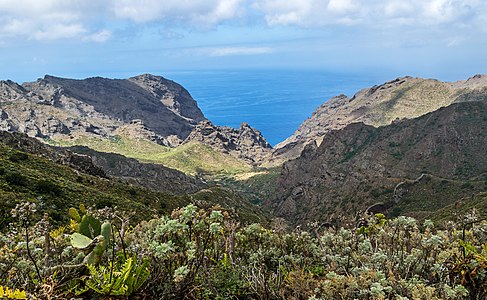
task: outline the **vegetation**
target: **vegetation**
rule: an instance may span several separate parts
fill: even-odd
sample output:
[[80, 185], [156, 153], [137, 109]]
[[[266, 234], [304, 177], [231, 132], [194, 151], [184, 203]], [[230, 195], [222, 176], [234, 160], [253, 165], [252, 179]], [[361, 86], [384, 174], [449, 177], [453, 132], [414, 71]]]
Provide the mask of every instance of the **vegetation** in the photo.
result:
[[48, 213], [52, 221], [59, 223], [66, 222], [67, 219], [64, 212], [71, 206], [76, 206], [82, 202], [99, 208], [116, 206], [124, 210], [134, 212], [134, 216], [137, 220], [170, 211], [175, 208], [189, 203], [189, 197], [178, 197], [145, 189], [141, 187], [130, 185], [122, 181], [110, 180], [77, 172], [68, 166], [55, 163], [47, 159], [16, 150], [8, 146], [0, 144], [0, 204], [0, 228], [4, 229], [12, 220], [9, 212], [22, 200], [36, 203], [39, 211], [35, 217], [39, 219], [43, 213]]
[[[27, 296], [50, 299], [54, 298], [115, 299], [137, 298], [158, 299], [484, 299], [487, 295], [487, 221], [479, 219], [474, 212], [454, 222], [445, 223], [445, 230], [439, 230], [429, 219], [421, 224], [409, 217], [386, 219], [383, 215], [365, 216], [355, 228], [325, 228], [310, 223], [310, 231], [286, 230], [279, 221], [267, 228], [259, 224], [242, 225], [236, 216], [218, 206], [203, 209], [191, 204], [166, 215], [132, 225], [126, 213], [112, 209], [69, 209], [70, 222], [57, 227], [52, 226], [46, 218], [34, 224], [29, 219], [37, 211], [34, 203], [24, 202], [11, 211], [15, 222], [11, 224], [8, 231], [0, 235], [0, 280], [7, 287], [26, 291]], [[88, 259], [98, 246], [99, 260]], [[73, 239], [85, 234], [91, 234], [85, 242]]]
[[36, 221], [43, 217], [44, 212], [48, 214], [51, 222], [56, 225], [64, 223], [69, 220], [65, 212], [71, 207], [76, 207], [81, 203], [98, 208], [108, 207], [117, 208], [124, 211], [130, 211], [132, 220], [136, 222], [149, 219], [153, 216], [171, 212], [175, 208], [184, 206], [192, 202], [197, 202], [202, 206], [208, 206], [214, 203], [220, 203], [227, 208], [234, 207], [243, 220], [255, 222], [262, 220], [265, 216], [259, 208], [250, 204], [230, 190], [220, 187], [214, 186], [194, 194], [189, 195], [177, 196], [151, 190], [119, 180], [96, 177], [79, 172], [65, 165], [58, 164], [44, 158], [17, 150], [0, 143], [0, 231], [4, 231], [12, 220], [10, 210], [22, 201], [37, 203], [37, 212], [32, 218]]
[[190, 143], [182, 145], [176, 148], [171, 148], [159, 145], [155, 143], [142, 138], [135, 138], [124, 135], [120, 135], [106, 139], [89, 137], [83, 137], [71, 140], [48, 141], [52, 144], [62, 146], [69, 146], [82, 145], [87, 146], [97, 151], [116, 153], [145, 162], [158, 163], [171, 168], [176, 169], [190, 175], [233, 175], [239, 173], [251, 171], [252, 167], [238, 158], [232, 156], [213, 149], [206, 145], [199, 143]]

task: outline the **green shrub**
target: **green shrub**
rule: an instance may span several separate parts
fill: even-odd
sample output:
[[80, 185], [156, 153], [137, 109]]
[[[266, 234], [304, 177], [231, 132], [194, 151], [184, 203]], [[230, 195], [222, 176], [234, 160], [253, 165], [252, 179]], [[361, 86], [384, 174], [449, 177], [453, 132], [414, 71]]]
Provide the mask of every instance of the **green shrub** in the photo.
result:
[[8, 172], [5, 176], [5, 181], [11, 185], [20, 186], [27, 186], [28, 182], [28, 180], [25, 176], [18, 172]]

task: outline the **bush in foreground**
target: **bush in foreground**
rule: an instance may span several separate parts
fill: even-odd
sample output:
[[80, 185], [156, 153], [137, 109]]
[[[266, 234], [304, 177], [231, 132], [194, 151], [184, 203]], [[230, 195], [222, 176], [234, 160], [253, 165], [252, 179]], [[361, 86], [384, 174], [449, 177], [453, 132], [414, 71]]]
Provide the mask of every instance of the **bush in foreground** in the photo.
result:
[[[297, 229], [289, 232], [279, 228], [270, 229], [257, 224], [241, 225], [236, 217], [218, 207], [203, 209], [190, 205], [174, 211], [171, 215], [129, 226], [129, 216], [114, 209], [95, 210], [70, 210], [71, 224], [51, 229], [47, 217], [37, 224], [29, 224], [29, 216], [35, 209], [34, 204], [26, 203], [13, 210], [18, 221], [7, 232], [0, 235], [0, 281], [6, 286], [27, 291], [30, 296], [41, 298], [59, 298], [81, 297], [87, 299], [114, 298], [153, 299], [485, 299], [487, 295], [487, 222], [472, 215], [467, 216], [458, 223], [449, 222], [442, 231], [429, 221], [419, 224], [414, 218], [402, 217], [388, 220], [382, 215], [368, 216], [358, 228], [327, 228], [310, 232]], [[100, 224], [109, 224], [109, 234], [102, 232]], [[96, 251], [97, 260], [86, 259]]]

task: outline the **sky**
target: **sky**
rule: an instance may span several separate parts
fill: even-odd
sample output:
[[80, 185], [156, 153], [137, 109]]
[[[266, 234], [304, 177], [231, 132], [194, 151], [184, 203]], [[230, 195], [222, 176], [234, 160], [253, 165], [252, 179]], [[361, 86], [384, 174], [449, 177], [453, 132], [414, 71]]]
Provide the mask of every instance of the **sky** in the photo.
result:
[[32, 81], [46, 74], [75, 78], [98, 76], [120, 78], [146, 73], [162, 75], [166, 72], [184, 70], [239, 69], [309, 69], [358, 74], [383, 74], [391, 78], [407, 75], [452, 80], [464, 79], [478, 73], [487, 73], [487, 1], [481, 0], [163, 0], [0, 0], [0, 79], [11, 79], [18, 82]]

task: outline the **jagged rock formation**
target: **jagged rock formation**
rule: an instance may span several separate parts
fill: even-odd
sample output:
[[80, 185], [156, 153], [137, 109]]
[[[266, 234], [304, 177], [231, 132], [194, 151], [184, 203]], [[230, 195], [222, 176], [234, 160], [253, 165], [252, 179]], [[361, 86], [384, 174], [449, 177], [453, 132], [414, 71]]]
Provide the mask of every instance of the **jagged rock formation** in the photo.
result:
[[352, 123], [359, 122], [377, 127], [386, 125], [405, 118], [415, 118], [457, 102], [477, 101], [487, 99], [487, 75], [475, 75], [467, 80], [450, 83], [431, 79], [425, 79], [409, 77], [398, 78], [380, 85], [361, 90], [351, 98], [341, 95], [332, 98], [316, 109], [312, 116], [303, 123], [293, 135], [276, 146], [272, 156], [269, 160], [269, 165], [275, 165], [299, 156], [305, 145], [315, 140], [319, 146], [322, 141], [324, 135], [331, 130], [341, 129]]
[[[314, 142], [305, 147], [299, 158], [285, 163], [278, 181], [276, 197], [264, 203], [278, 215], [297, 223], [314, 220], [326, 221], [331, 218], [348, 217], [377, 203], [382, 203], [389, 212], [402, 205], [409, 205], [407, 213], [417, 213], [424, 217], [459, 199], [485, 190], [487, 179], [487, 104], [485, 100], [457, 103], [415, 119], [401, 120], [390, 125], [377, 128], [361, 123], [353, 123], [341, 129], [328, 132], [319, 147]], [[421, 199], [417, 203], [412, 200], [411, 195], [419, 195]], [[397, 185], [401, 186], [400, 199], [397, 199]], [[400, 182], [415, 182], [415, 184], [401, 185]], [[430, 174], [425, 177], [423, 173]]]
[[187, 138], [185, 143], [192, 142], [199, 142], [208, 145], [225, 153], [230, 153], [247, 162], [253, 165], [259, 165], [269, 153], [272, 148], [259, 131], [251, 127], [246, 123], [242, 123], [239, 129], [235, 129], [230, 127], [220, 127], [216, 126], [209, 121], [201, 121], [195, 128]]

